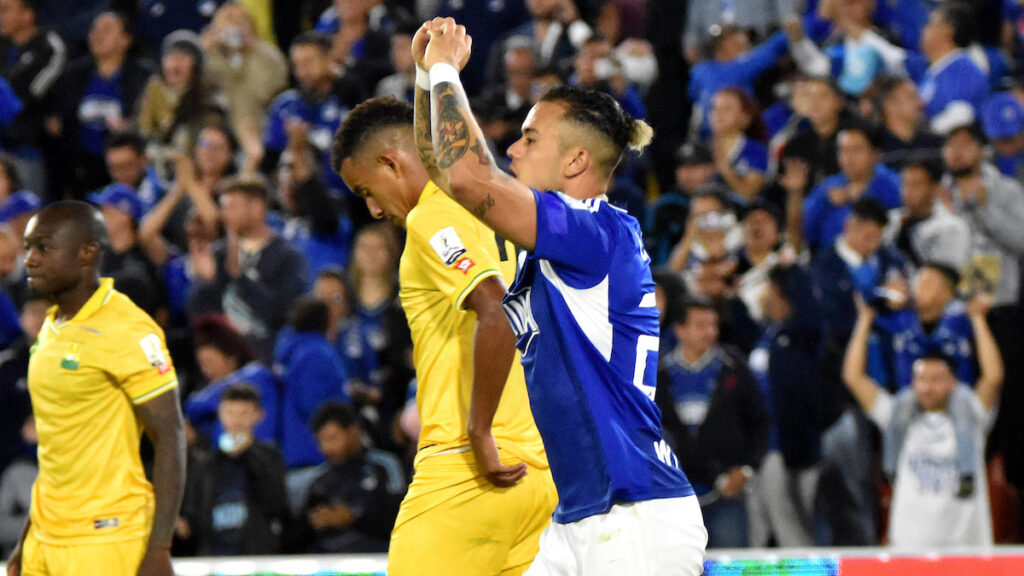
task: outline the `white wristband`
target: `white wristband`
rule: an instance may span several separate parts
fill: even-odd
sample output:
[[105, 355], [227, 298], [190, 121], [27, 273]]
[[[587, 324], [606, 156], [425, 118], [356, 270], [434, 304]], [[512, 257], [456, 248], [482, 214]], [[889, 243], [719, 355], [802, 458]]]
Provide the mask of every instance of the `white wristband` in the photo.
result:
[[418, 64], [416, 66], [415, 79], [415, 83], [417, 87], [428, 92], [429, 92], [431, 87], [428, 72]]
[[440, 83], [452, 83], [461, 86], [458, 72], [456, 68], [446, 63], [436, 63], [431, 67], [429, 72], [430, 86], [432, 88]]

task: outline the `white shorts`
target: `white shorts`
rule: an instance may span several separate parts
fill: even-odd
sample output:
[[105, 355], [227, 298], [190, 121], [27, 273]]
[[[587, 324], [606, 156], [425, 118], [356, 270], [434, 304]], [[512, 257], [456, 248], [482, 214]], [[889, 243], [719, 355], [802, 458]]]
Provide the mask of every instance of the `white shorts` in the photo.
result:
[[690, 496], [681, 498], [660, 499], [614, 505], [607, 513], [591, 516], [569, 524], [551, 523], [541, 536], [539, 553], [525, 576], [602, 576], [606, 575], [655, 576], [697, 576], [702, 574], [707, 537], [697, 497]]

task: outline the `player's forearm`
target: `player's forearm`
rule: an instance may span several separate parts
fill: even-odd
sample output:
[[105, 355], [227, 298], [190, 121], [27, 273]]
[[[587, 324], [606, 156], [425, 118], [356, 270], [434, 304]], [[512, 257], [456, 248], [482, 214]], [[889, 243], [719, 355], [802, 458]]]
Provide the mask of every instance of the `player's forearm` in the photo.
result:
[[135, 408], [136, 412], [154, 447], [153, 487], [155, 499], [155, 511], [149, 542], [150, 547], [169, 547], [172, 541], [175, 523], [178, 517], [183, 498], [186, 466], [186, 444], [182, 417], [179, 405], [177, 387]]
[[414, 131], [416, 147], [422, 164], [435, 184], [451, 196], [450, 186], [446, 174], [440, 170], [435, 159], [431, 131], [431, 108], [430, 104], [431, 94], [429, 88], [417, 85], [415, 89], [414, 100]]
[[488, 435], [504, 389], [515, 354], [515, 339], [500, 304], [501, 297], [504, 293], [504, 285], [495, 279], [486, 279], [475, 290], [470, 303], [476, 311], [478, 320], [474, 336], [473, 379], [468, 428], [469, 435]]

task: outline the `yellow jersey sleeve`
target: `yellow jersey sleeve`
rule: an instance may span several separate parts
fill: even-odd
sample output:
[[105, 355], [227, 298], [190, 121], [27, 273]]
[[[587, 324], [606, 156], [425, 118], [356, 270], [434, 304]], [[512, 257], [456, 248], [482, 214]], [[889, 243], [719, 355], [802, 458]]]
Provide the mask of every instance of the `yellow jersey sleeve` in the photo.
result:
[[135, 319], [127, 326], [123, 336], [124, 341], [119, 358], [112, 368], [116, 380], [134, 405], [142, 404], [177, 386], [177, 379], [165, 341], [163, 330], [147, 317]]
[[410, 245], [415, 247], [417, 265], [422, 268], [416, 272], [426, 278], [457, 308], [462, 309], [466, 298], [481, 281], [492, 276], [501, 276], [500, 268], [494, 256], [497, 251], [497, 241], [493, 231], [486, 228], [461, 207], [440, 192], [431, 197], [407, 223]]

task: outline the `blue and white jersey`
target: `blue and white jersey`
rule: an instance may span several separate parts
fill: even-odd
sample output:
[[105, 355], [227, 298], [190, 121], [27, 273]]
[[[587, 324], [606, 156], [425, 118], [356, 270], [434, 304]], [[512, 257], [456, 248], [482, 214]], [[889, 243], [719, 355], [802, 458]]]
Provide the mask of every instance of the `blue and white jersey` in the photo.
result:
[[628, 214], [600, 200], [577, 201], [558, 192], [534, 193], [537, 206], [537, 239], [533, 254], [520, 253], [518, 274], [503, 303], [521, 350], [532, 412], [543, 440], [560, 500], [552, 520], [565, 524], [608, 511], [614, 503], [687, 496], [695, 493], [662, 434], [660, 412], [654, 402], [659, 342], [659, 325], [649, 259], [642, 245], [640, 225]]
[[349, 113], [349, 109], [336, 94], [332, 93], [318, 102], [308, 102], [297, 89], [291, 89], [279, 95], [273, 102], [270, 108], [263, 140], [265, 148], [278, 152], [283, 152], [287, 145], [287, 123], [292, 120], [298, 120], [309, 124], [308, 141], [320, 156], [323, 173], [324, 182], [331, 190], [344, 191], [348, 189], [339, 175], [330, 168], [330, 150], [334, 134]]

